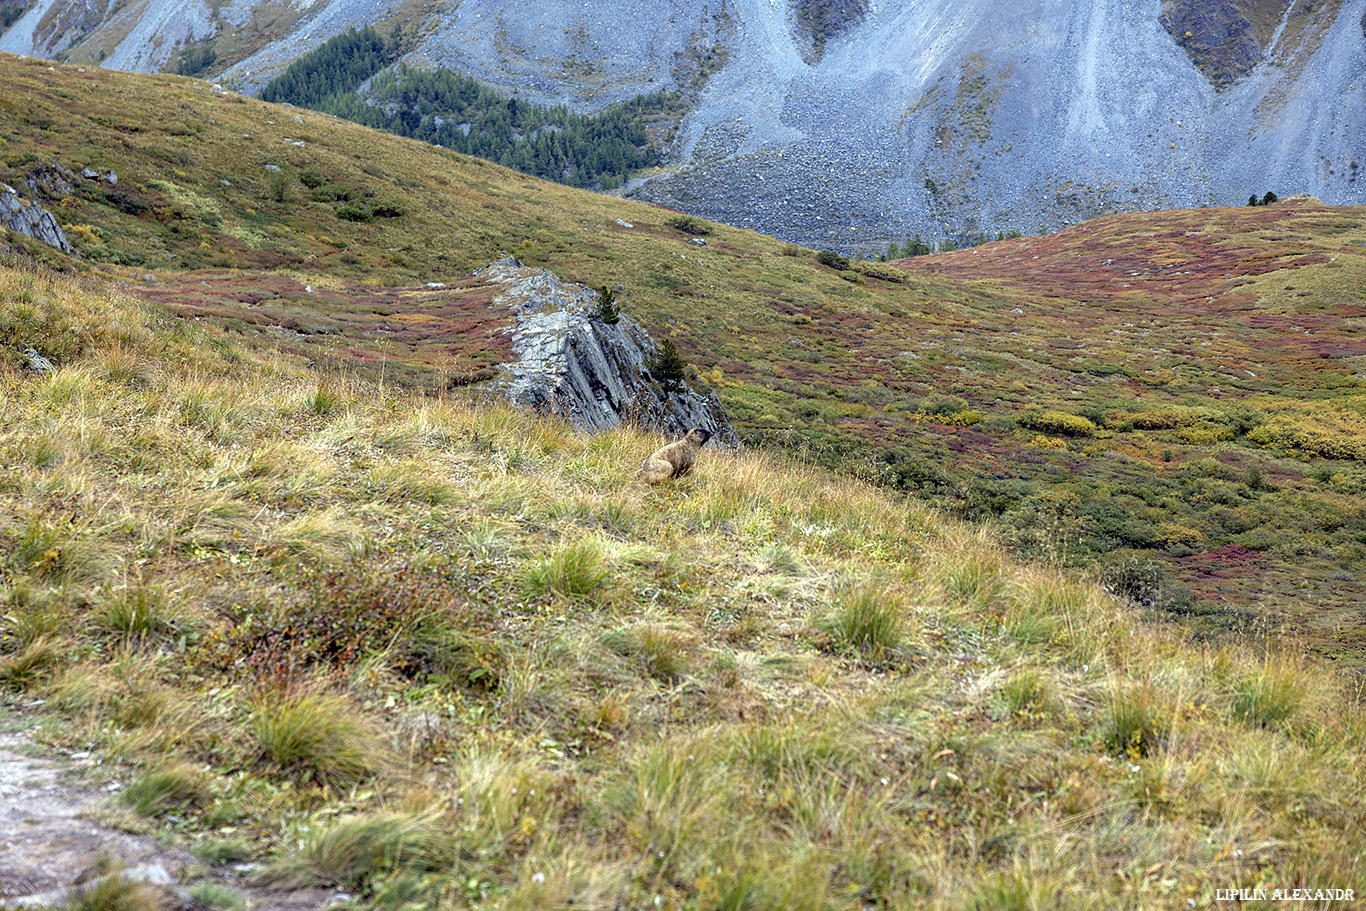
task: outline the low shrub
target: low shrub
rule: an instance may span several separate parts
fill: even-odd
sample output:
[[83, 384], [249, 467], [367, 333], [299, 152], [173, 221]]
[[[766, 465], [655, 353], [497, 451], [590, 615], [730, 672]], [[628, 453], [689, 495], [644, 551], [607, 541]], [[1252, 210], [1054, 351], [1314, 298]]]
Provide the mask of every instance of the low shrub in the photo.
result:
[[336, 211], [337, 216], [342, 219], [355, 222], [368, 223], [373, 221], [375, 216], [371, 210], [363, 206], [351, 203], [345, 203], [338, 207]]
[[816, 253], [815, 258], [818, 263], [842, 272], [850, 269], [850, 261], [845, 257], [833, 251], [823, 250]]
[[1017, 417], [1016, 422], [1022, 427], [1042, 433], [1066, 436], [1093, 436], [1098, 428], [1094, 422], [1082, 416], [1054, 410], [1041, 409], [1027, 412]]
[[692, 216], [680, 214], [669, 218], [666, 223], [674, 229], [684, 233], [696, 236], [710, 235], [714, 227], [708, 222]]
[[893, 283], [909, 283], [911, 278], [910, 274], [885, 263], [862, 261], [854, 261], [850, 264], [854, 270], [866, 276]]

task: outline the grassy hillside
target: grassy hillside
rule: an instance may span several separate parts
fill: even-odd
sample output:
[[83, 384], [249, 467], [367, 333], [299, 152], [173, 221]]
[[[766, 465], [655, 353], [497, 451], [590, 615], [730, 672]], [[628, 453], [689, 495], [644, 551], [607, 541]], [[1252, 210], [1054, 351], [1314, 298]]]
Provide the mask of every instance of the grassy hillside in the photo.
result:
[[61, 269], [101, 269], [177, 316], [194, 317], [364, 379], [423, 389], [474, 388], [503, 354], [487, 288], [465, 274], [507, 253], [593, 286], [613, 285], [628, 312], [658, 336], [672, 336], [704, 386], [718, 392], [744, 438], [997, 525], [1012, 554], [1098, 570], [1134, 603], [1211, 635], [1275, 636], [1292, 629], [1322, 655], [1363, 663], [1366, 540], [1366, 350], [1359, 341], [1366, 305], [1366, 213], [1294, 199], [1266, 207], [1128, 215], [1093, 222], [1044, 238], [1027, 238], [889, 265], [822, 266], [812, 252], [764, 237], [534, 180], [499, 167], [304, 111], [219, 94], [192, 80], [57, 67], [9, 58], [0, 70], [0, 179], [18, 187], [50, 161], [119, 173], [117, 187], [93, 179], [48, 202], [83, 256], [70, 262], [33, 243], [18, 246]]
[[[100, 753], [103, 773], [128, 782], [122, 824], [191, 843], [206, 867], [182, 872], [189, 886], [228, 859], [265, 861], [264, 880], [333, 885], [373, 908], [1214, 908], [1217, 888], [1354, 888], [1366, 881], [1365, 712], [1345, 679], [1299, 662], [1293, 641], [1258, 649], [1187, 641], [1063, 570], [1014, 563], [994, 538], [899, 496], [760, 453], [705, 453], [694, 478], [650, 489], [633, 480], [634, 466], [657, 442], [629, 430], [589, 436], [501, 408], [474, 408], [311, 368], [267, 339], [184, 320], [91, 281], [12, 264], [0, 269], [0, 333], [42, 343], [60, 367], [46, 376], [0, 365], [0, 688], [52, 748]], [[199, 890], [231, 908], [231, 893]]]

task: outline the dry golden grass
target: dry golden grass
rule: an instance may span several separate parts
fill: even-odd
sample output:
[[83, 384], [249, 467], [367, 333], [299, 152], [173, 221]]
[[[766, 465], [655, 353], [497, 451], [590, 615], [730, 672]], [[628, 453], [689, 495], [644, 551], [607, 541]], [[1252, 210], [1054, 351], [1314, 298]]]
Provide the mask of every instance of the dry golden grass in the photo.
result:
[[[894, 908], [1211, 906], [1215, 889], [1275, 884], [1350, 888], [1366, 880], [1357, 834], [1365, 828], [1366, 716], [1348, 683], [1279, 642], [1269, 650], [1194, 642], [1143, 620], [1086, 579], [1012, 561], [987, 530], [968, 528], [918, 504], [766, 454], [708, 451], [691, 478], [647, 490], [631, 472], [656, 441], [627, 429], [590, 437], [504, 408], [412, 399], [239, 345], [210, 329], [163, 325], [118, 294], [0, 268], [0, 321], [11, 318], [13, 288], [53, 326], [83, 322], [91, 335], [47, 378], [0, 366], [0, 690], [19, 701], [43, 698], [48, 742], [89, 744], [134, 770], [146, 813], [177, 809], [197, 835], [272, 860], [281, 878], [346, 885], [377, 908], [427, 907]], [[425, 621], [394, 623], [383, 637], [361, 622], [381, 611]], [[320, 590], [337, 594], [336, 614], [306, 612]], [[396, 589], [423, 598], [421, 610], [385, 600]]]

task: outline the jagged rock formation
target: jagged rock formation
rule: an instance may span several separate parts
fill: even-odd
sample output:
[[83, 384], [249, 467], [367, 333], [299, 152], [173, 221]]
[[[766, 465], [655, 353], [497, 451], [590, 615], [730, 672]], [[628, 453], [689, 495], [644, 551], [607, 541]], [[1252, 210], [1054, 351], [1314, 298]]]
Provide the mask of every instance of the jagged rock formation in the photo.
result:
[[6, 184], [0, 184], [0, 225], [69, 253], [75, 252], [53, 214], [35, 203], [29, 203], [20, 198], [16, 191]]
[[687, 387], [683, 393], [663, 393], [648, 367], [659, 350], [647, 332], [623, 313], [614, 325], [595, 316], [597, 293], [582, 285], [565, 283], [549, 271], [530, 268], [509, 256], [476, 273], [505, 288], [493, 303], [511, 309], [517, 322], [512, 330], [518, 361], [504, 365], [494, 388], [513, 403], [565, 419], [585, 430], [607, 429], [626, 421], [676, 437], [695, 427], [708, 429], [720, 445], [737, 448], [741, 445], [715, 395], [704, 396]]

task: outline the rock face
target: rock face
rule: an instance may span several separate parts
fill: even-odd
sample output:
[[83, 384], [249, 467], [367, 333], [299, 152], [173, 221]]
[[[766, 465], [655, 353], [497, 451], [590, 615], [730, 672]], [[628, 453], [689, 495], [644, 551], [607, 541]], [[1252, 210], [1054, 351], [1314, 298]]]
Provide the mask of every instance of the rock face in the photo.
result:
[[1252, 24], [1231, 0], [1179, 0], [1160, 15], [1159, 21], [1200, 70], [1205, 73], [1216, 87], [1223, 88], [1244, 77], [1262, 60], [1262, 48], [1257, 42]]
[[810, 42], [810, 50], [802, 54], [808, 63], [817, 63], [823, 54], [826, 42], [838, 37], [858, 25], [868, 13], [868, 0], [793, 0], [793, 4], [797, 26]]
[[69, 253], [75, 252], [55, 218], [50, 212], [38, 205], [25, 202], [12, 187], [0, 183], [0, 225]]
[[712, 432], [715, 442], [734, 448], [741, 447], [718, 399], [689, 390], [671, 395], [661, 392], [648, 367], [659, 349], [646, 331], [624, 314], [613, 325], [596, 316], [597, 293], [582, 285], [565, 283], [549, 271], [530, 268], [510, 256], [475, 273], [504, 288], [493, 303], [513, 310], [517, 325], [512, 330], [517, 361], [504, 365], [494, 387], [513, 404], [560, 417], [585, 430], [608, 429], [626, 421], [676, 437], [697, 426]]

